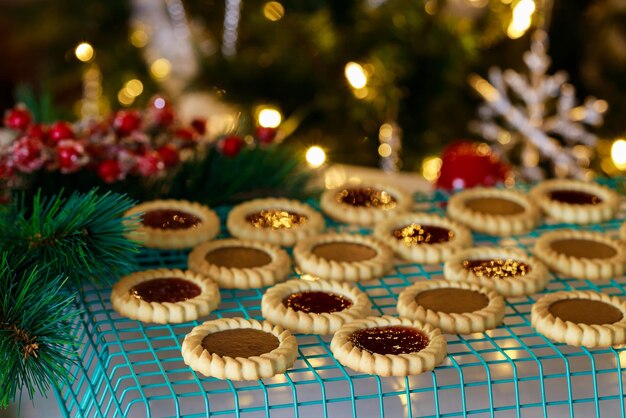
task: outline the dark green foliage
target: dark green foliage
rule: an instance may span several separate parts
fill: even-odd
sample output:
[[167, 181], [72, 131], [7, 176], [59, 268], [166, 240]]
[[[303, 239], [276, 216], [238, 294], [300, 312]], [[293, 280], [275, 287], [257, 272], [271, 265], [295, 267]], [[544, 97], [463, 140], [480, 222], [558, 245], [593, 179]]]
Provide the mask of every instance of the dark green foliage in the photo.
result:
[[24, 259], [16, 259], [4, 251], [0, 256], [0, 345], [0, 408], [6, 408], [8, 404], [20, 399], [23, 387], [31, 400], [36, 391], [45, 395], [51, 383], [69, 377], [69, 369], [74, 351], [74, 339], [72, 335], [72, 322], [79, 312], [74, 305], [75, 295], [64, 290], [64, 276], [51, 274], [48, 269], [34, 266]]

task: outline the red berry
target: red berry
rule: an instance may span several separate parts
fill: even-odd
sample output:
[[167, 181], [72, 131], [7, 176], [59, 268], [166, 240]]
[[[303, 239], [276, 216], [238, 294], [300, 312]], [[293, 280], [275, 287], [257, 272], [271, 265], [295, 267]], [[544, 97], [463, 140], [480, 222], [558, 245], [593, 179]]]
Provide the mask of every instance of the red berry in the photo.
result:
[[488, 146], [478, 144], [465, 141], [451, 143], [442, 154], [442, 163], [437, 183], [437, 187], [449, 190], [453, 190], [474, 187], [480, 185], [492, 186], [499, 182], [503, 182], [509, 175], [509, 168], [498, 159]]
[[150, 106], [152, 109], [152, 113], [157, 124], [162, 127], [167, 127], [171, 125], [174, 121], [175, 117], [173, 109], [169, 102], [164, 98], [160, 96], [156, 96], [150, 101]]
[[5, 159], [0, 161], [0, 180], [6, 179], [10, 178], [13, 174], [14, 173], [14, 169], [13, 165], [10, 160]]
[[71, 139], [75, 138], [74, 132], [71, 125], [67, 122], [61, 121], [56, 122], [49, 128], [48, 135], [49, 140], [53, 143], [56, 143], [62, 140], [67, 139]]
[[139, 111], [135, 110], [123, 110], [117, 112], [114, 117], [113, 122], [113, 126], [115, 130], [119, 135], [124, 136], [130, 135], [134, 131], [139, 130], [141, 123], [141, 115]]
[[204, 135], [206, 133], [207, 123], [206, 119], [202, 118], [195, 118], [191, 121], [191, 125], [194, 130], [200, 135]]
[[31, 137], [35, 137], [41, 139], [41, 140], [45, 140], [48, 134], [47, 129], [43, 124], [33, 124], [35, 125], [31, 125], [27, 128], [26, 135]]
[[137, 157], [136, 161], [137, 163], [136, 169], [140, 175], [146, 177], [154, 175], [164, 168], [164, 163], [160, 158], [160, 154], [155, 151], [146, 153]]
[[256, 137], [259, 141], [260, 142], [264, 144], [269, 144], [272, 142], [275, 137], [277, 132], [276, 128], [266, 127], [262, 127], [260, 126], [256, 128], [255, 135]]
[[31, 114], [24, 105], [19, 105], [11, 109], [6, 112], [4, 118], [4, 126], [10, 129], [16, 130], [23, 131], [31, 124], [32, 120]]
[[45, 158], [43, 153], [44, 145], [41, 139], [24, 136], [17, 140], [11, 147], [11, 158], [15, 165], [20, 171], [28, 173], [38, 170], [45, 164]]
[[161, 159], [166, 167], [171, 167], [176, 165], [179, 163], [180, 159], [178, 151], [173, 145], [169, 144], [165, 144], [156, 151], [159, 153]]
[[194, 139], [196, 135], [195, 131], [189, 128], [180, 128], [175, 131], [174, 132], [174, 136], [177, 138], [190, 141]]
[[107, 183], [112, 183], [119, 180], [123, 179], [123, 174], [118, 160], [105, 160], [100, 163], [98, 167], [98, 175]]
[[225, 155], [230, 157], [234, 157], [238, 155], [244, 145], [244, 141], [241, 137], [234, 135], [223, 138], [220, 142], [219, 147], [220, 151]]
[[72, 140], [64, 140], [59, 143], [56, 150], [57, 152], [57, 158], [60, 170], [63, 173], [71, 173], [77, 171], [88, 162], [89, 159], [86, 154], [83, 145], [76, 141]]

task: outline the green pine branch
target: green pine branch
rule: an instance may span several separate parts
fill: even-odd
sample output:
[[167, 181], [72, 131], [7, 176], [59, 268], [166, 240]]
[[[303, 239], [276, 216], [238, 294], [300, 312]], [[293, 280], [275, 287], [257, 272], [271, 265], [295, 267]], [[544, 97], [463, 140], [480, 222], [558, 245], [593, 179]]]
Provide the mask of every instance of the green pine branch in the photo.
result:
[[37, 193], [32, 200], [24, 198], [18, 200], [13, 207], [0, 213], [0, 222], [4, 226], [0, 241], [0, 250], [24, 255], [26, 261], [35, 265], [47, 266], [53, 276], [62, 275], [67, 276], [71, 282], [78, 285], [87, 281], [94, 283], [111, 283], [121, 275], [126, 274], [134, 269], [134, 255], [138, 250], [137, 245], [125, 238], [125, 234], [133, 227], [133, 222], [122, 222], [123, 213], [135, 203], [126, 197], [108, 192], [100, 196], [93, 190], [84, 194], [74, 193], [67, 198], [61, 194], [46, 198]]
[[80, 312], [74, 305], [76, 295], [61, 290], [66, 279], [63, 275], [53, 276], [45, 269], [34, 268], [24, 259], [17, 260], [4, 251], [0, 256], [0, 345], [0, 408], [6, 408], [9, 404], [21, 398], [23, 387], [31, 400], [37, 391], [44, 396], [51, 384], [69, 377], [69, 370], [75, 350], [75, 343], [72, 334], [72, 322]]

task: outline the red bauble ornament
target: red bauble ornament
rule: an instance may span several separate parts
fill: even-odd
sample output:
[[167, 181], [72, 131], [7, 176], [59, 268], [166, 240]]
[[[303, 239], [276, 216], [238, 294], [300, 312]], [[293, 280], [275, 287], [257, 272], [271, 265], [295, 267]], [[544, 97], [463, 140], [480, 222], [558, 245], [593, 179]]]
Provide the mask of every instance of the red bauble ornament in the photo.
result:
[[180, 160], [179, 153], [177, 149], [173, 145], [169, 144], [165, 144], [156, 151], [159, 153], [161, 159], [166, 167], [172, 167], [178, 164]]
[[509, 175], [509, 167], [500, 161], [499, 159], [486, 144], [479, 144], [466, 141], [459, 141], [451, 144], [445, 148], [442, 154], [442, 163], [439, 175], [436, 184], [438, 188], [449, 190], [455, 190], [473, 187], [480, 185], [491, 186], [504, 181]]
[[174, 136], [179, 139], [182, 139], [186, 141], [191, 141], [195, 139], [196, 133], [193, 129], [189, 128], [180, 128], [174, 131]]
[[48, 131], [46, 127], [42, 124], [35, 124], [29, 126], [26, 131], [26, 135], [30, 137], [35, 137], [44, 140], [47, 138]]
[[48, 131], [48, 138], [52, 143], [56, 143], [62, 140], [67, 139], [71, 139], [75, 138], [74, 132], [71, 125], [67, 122], [62, 121], [58, 121], [51, 125]]
[[3, 159], [5, 160], [0, 160], [0, 180], [5, 180], [9, 178], [13, 175], [14, 171], [13, 165], [12, 162], [7, 159]]
[[219, 143], [219, 148], [222, 153], [223, 154], [230, 157], [234, 157], [239, 154], [244, 145], [244, 141], [241, 137], [234, 135], [223, 138]]
[[255, 135], [256, 137], [259, 141], [260, 142], [264, 144], [268, 144], [272, 142], [276, 136], [277, 131], [276, 128], [266, 127], [265, 127], [260, 126], [256, 128]]
[[44, 146], [43, 142], [38, 138], [24, 136], [17, 140], [11, 147], [11, 158], [16, 168], [23, 172], [30, 173], [39, 169], [45, 164], [45, 157], [43, 152]]
[[105, 160], [100, 163], [97, 168], [98, 174], [106, 183], [112, 183], [119, 180], [123, 179], [123, 175], [119, 161], [110, 159], [112, 160]]
[[153, 151], [137, 156], [136, 161], [137, 164], [136, 167], [137, 172], [142, 176], [146, 177], [151, 176], [156, 174], [164, 168], [164, 164], [160, 157], [160, 153]]
[[206, 132], [207, 123], [206, 119], [202, 118], [195, 118], [191, 121], [191, 125], [194, 130], [200, 135], [204, 135]]
[[113, 126], [118, 135], [123, 136], [128, 136], [134, 131], [138, 130], [141, 125], [141, 113], [136, 110], [121, 110], [116, 113], [113, 119]]
[[164, 98], [160, 96], [156, 96], [150, 101], [151, 112], [157, 125], [161, 127], [165, 128], [169, 126], [174, 122], [175, 118], [174, 110], [168, 101]]
[[32, 120], [32, 116], [25, 106], [19, 105], [9, 110], [5, 113], [4, 120], [4, 126], [10, 129], [21, 131], [23, 131], [31, 124]]
[[75, 172], [88, 163], [89, 159], [82, 144], [73, 140], [63, 140], [58, 143], [56, 150], [57, 158], [60, 171], [65, 174]]

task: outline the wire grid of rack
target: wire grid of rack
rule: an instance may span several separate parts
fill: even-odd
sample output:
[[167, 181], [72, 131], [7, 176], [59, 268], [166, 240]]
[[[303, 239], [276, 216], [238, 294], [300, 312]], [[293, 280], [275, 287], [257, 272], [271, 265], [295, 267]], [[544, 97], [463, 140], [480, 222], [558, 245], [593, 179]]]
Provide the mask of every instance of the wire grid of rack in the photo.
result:
[[[331, 336], [297, 335], [299, 356], [293, 367], [284, 374], [268, 379], [240, 382], [207, 378], [197, 374], [184, 364], [180, 352], [183, 337], [201, 321], [168, 325], [146, 324], [121, 317], [110, 308], [110, 289], [89, 289], [80, 292], [80, 307], [85, 311], [76, 327], [76, 339], [82, 343], [79, 362], [70, 370], [74, 379], [54, 389], [63, 415], [70, 416], [100, 417], [167, 416], [201, 417], [212, 416], [272, 417], [441, 416], [537, 416], [626, 417], [624, 391], [626, 351], [617, 348], [589, 349], [554, 343], [536, 332], [530, 325], [530, 309], [539, 295], [508, 299], [503, 326], [486, 332], [467, 335], [448, 335], [448, 359], [432, 372], [404, 378], [375, 376], [356, 372], [339, 364], [329, 349]], [[442, 265], [426, 266], [408, 263], [397, 263], [393, 272], [380, 279], [357, 283], [372, 301], [374, 314], [394, 314], [398, 292], [416, 281], [443, 278]], [[247, 290], [221, 290], [222, 302], [209, 318], [242, 316], [262, 320], [260, 304], [264, 289]], [[620, 296], [625, 294], [626, 277], [600, 282], [553, 276], [545, 292], [574, 289], [589, 289]], [[186, 268], [187, 252], [146, 250], [139, 255], [140, 268]], [[500, 239], [475, 233], [475, 244], [512, 245], [528, 249], [543, 231], [574, 226], [559, 224], [544, 224], [530, 234]], [[447, 196], [439, 192], [416, 196], [416, 210], [444, 213]], [[587, 228], [615, 235], [622, 220], [614, 220]], [[357, 233], [369, 231], [329, 222], [330, 228]], [[226, 214], [225, 209], [219, 212], [223, 220]], [[623, 207], [619, 219], [625, 218]]]

